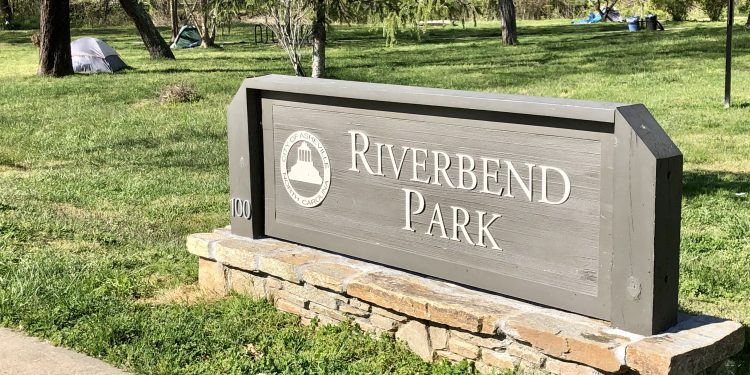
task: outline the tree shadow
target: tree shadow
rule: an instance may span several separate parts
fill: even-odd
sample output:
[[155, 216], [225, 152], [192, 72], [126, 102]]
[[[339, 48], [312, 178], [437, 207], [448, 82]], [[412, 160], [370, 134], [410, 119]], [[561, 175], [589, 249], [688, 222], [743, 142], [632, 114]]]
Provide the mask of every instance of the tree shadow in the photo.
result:
[[167, 134], [126, 137], [112, 143], [102, 144], [85, 148], [84, 152], [92, 155], [92, 159], [96, 159], [101, 152], [108, 151], [118, 154], [135, 152], [150, 156], [149, 157], [135, 160], [128, 160], [117, 157], [107, 160], [106, 164], [113, 165], [125, 164], [153, 168], [179, 168], [194, 171], [212, 171], [226, 166], [226, 159], [197, 157], [191, 154], [170, 146], [189, 144], [207, 144], [226, 143], [227, 132], [223, 130], [219, 131], [204, 128], [186, 127]]
[[743, 348], [741, 352], [736, 354], [732, 357], [730, 359], [737, 368], [732, 369], [735, 374], [750, 374], [750, 325], [743, 324], [745, 333], [745, 343]]
[[[204, 69], [186, 68], [175, 68], [153, 69], [148, 69], [146, 70], [133, 68], [123, 72], [123, 74], [158, 74], [189, 73], [244, 73], [257, 72], [260, 70], [249, 68], [245, 69], [225, 68], [208, 68]], [[272, 70], [268, 70], [268, 72], [273, 72]]]
[[[604, 77], [625, 77], [629, 75], [665, 74], [657, 78], [672, 82], [690, 78], [681, 72], [686, 64], [716, 64], [723, 58], [724, 50], [720, 40], [724, 31], [718, 27], [702, 27], [660, 32], [647, 32], [629, 33], [622, 22], [593, 25], [556, 25], [520, 27], [521, 45], [517, 47], [504, 47], [497, 36], [499, 28], [433, 29], [419, 41], [411, 34], [400, 35], [397, 48], [384, 48], [380, 42], [372, 45], [360, 44], [360, 52], [337, 57], [331, 65], [335, 74], [352, 79], [357, 74], [348, 74], [347, 70], [353, 71], [375, 69], [382, 67], [397, 69], [451, 67], [456, 76], [484, 77], [490, 83], [477, 85], [476, 89], [487, 87], [521, 88], [528, 83], [548, 79], [550, 74], [560, 77], [594, 75]], [[408, 47], [430, 44], [430, 53], [405, 52], [401, 47]], [[345, 36], [358, 38], [368, 35], [364, 30], [347, 31]], [[507, 74], [500, 68], [511, 66], [529, 68]], [[746, 43], [737, 43], [738, 50], [748, 48]], [[371, 59], [374, 54], [388, 58], [379, 60]], [[670, 65], [678, 66], [680, 69], [668, 70]], [[378, 81], [377, 77], [367, 77]], [[514, 79], [508, 78], [511, 73]]]
[[749, 195], [747, 199], [750, 199], [750, 174], [719, 171], [687, 171], [683, 173], [683, 197], [690, 198], [699, 196], [715, 194], [721, 191], [733, 194], [745, 192]]
[[31, 36], [33, 32], [26, 30], [25, 31], [15, 32], [11, 33], [9, 32], [4, 35], [0, 32], [0, 43], [4, 43], [14, 45], [32, 45]]

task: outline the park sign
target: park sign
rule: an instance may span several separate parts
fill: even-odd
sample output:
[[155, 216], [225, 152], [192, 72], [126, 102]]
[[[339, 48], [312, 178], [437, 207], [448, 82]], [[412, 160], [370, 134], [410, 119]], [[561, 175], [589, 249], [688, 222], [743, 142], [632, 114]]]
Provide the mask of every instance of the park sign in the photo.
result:
[[676, 323], [677, 306], [682, 154], [644, 106], [496, 94], [270, 75], [245, 80], [228, 109], [231, 226], [232, 234], [254, 238], [273, 237], [609, 321], [615, 327], [641, 334], [659, 333]]

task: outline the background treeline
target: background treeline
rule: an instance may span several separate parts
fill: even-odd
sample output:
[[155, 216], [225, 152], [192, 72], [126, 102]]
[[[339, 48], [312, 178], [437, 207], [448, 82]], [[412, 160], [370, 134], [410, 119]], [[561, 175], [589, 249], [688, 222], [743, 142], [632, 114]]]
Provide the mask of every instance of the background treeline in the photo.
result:
[[[641, 15], [653, 12], [661, 17], [679, 21], [697, 17], [705, 17], [715, 21], [724, 18], [726, 11], [726, 0], [618, 0], [614, 6], [624, 15]], [[597, 6], [607, 6], [605, 1], [598, 2], [590, 0], [515, 0], [517, 18], [522, 19], [579, 18], [584, 17], [595, 10]], [[129, 23], [129, 19], [116, 0], [71, 0], [71, 24], [76, 27], [124, 25]], [[458, 22], [472, 22], [480, 20], [498, 20], [499, 0], [455, 0], [446, 2], [431, 10], [430, 19], [447, 19]], [[0, 12], [6, 20], [6, 12], [12, 12], [12, 20], [4, 28], [38, 28], [40, 0], [0, 0]], [[237, 21], [250, 19], [256, 16], [253, 0], [204, 0], [210, 3], [223, 20], [219, 23], [228, 25], [230, 21]], [[166, 26], [170, 24], [170, 0], [146, 0], [141, 2], [157, 25]], [[194, 7], [196, 0], [187, 1], [179, 0], [177, 4], [180, 24], [193, 23], [190, 10]], [[368, 13], [363, 11], [357, 18], [356, 9], [349, 18], [357, 22], [369, 22]], [[742, 12], [747, 11], [749, 1], [739, 0], [737, 4]], [[397, 1], [405, 6], [420, 1]], [[361, 1], [362, 7], [366, 6], [367, 2]]]

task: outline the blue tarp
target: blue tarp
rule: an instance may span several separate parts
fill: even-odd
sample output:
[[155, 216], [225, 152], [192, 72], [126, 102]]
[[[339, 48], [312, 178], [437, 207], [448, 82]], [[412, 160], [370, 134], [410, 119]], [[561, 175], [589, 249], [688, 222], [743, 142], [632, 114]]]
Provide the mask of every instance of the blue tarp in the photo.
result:
[[576, 20], [571, 23], [575, 24], [588, 24], [597, 23], [601, 21], [601, 16], [598, 14], [593, 12], [589, 14], [588, 18], [579, 20]]

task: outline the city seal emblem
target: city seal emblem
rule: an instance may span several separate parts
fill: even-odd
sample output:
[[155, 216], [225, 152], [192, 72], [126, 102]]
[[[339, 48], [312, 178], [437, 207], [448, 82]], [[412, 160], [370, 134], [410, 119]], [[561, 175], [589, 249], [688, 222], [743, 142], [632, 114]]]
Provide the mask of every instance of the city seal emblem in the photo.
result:
[[[320, 205], [327, 195], [330, 187], [331, 173], [329, 158], [326, 150], [321, 141], [312, 133], [305, 131], [297, 131], [288, 136], [281, 149], [280, 160], [280, 168], [282, 183], [290, 197], [300, 206], [311, 208]], [[291, 161], [289, 155], [293, 156]]]

